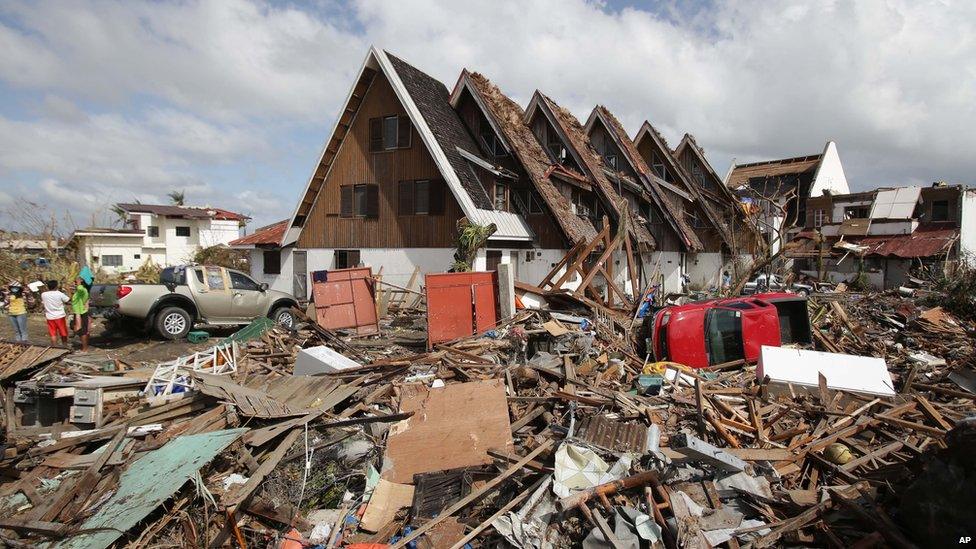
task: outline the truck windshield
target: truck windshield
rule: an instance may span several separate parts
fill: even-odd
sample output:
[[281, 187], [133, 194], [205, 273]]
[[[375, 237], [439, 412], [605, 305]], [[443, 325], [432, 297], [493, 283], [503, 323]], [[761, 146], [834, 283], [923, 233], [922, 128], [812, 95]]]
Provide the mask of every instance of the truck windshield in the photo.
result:
[[708, 350], [709, 362], [712, 365], [743, 359], [744, 355], [744, 349], [742, 337], [742, 325], [741, 312], [736, 310], [720, 308], [709, 310], [705, 325], [705, 337]]

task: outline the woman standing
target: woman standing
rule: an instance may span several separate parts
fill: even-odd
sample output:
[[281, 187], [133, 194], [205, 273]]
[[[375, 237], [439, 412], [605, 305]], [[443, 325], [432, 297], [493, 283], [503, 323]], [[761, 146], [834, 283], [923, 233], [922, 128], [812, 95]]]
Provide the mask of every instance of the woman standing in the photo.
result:
[[12, 284], [8, 289], [7, 295], [5, 297], [4, 303], [14, 328], [15, 340], [21, 342], [29, 342], [28, 329], [28, 320], [27, 307], [23, 287], [18, 284]]

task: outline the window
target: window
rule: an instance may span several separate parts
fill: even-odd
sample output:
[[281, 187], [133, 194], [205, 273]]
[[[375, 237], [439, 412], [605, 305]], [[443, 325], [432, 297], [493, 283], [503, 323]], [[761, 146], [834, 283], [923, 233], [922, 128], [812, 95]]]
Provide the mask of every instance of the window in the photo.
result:
[[175, 226], [175, 235], [178, 237], [190, 237], [190, 226]]
[[444, 213], [444, 190], [439, 181], [417, 180], [415, 181], [399, 181], [398, 186], [398, 215], [440, 215]]
[[267, 250], [263, 252], [263, 274], [280, 274], [281, 271], [280, 266], [280, 250]]
[[216, 291], [224, 291], [226, 287], [222, 268], [218, 267], [206, 267], [206, 278], [208, 289]]
[[716, 308], [709, 311], [706, 318], [705, 328], [709, 359], [709, 365], [719, 364], [744, 358], [744, 351], [742, 337], [742, 324], [740, 311], [729, 309]]
[[123, 264], [123, 255], [102, 255], [100, 258], [101, 265], [108, 267], [121, 267]]
[[343, 217], [378, 217], [378, 196], [379, 194], [378, 185], [357, 184], [359, 185], [345, 185], [340, 187], [340, 215]]
[[486, 271], [495, 271], [498, 269], [498, 265], [501, 264], [502, 256], [502, 250], [486, 250]]
[[343, 269], [357, 267], [360, 263], [360, 250], [335, 250], [335, 269]]
[[705, 187], [705, 180], [701, 165], [696, 162], [692, 164], [692, 174], [694, 178], [700, 186]]
[[369, 151], [374, 152], [408, 148], [411, 144], [411, 126], [408, 116], [391, 116], [369, 119]]
[[159, 228], [160, 227], [151, 225], [147, 227], [147, 235], [150, 237], [155, 238], [159, 237]]
[[827, 220], [826, 210], [822, 209], [816, 209], [814, 212], [814, 226], [818, 228], [822, 227]]
[[936, 222], [949, 220], [949, 200], [937, 200], [932, 202], [932, 208], [931, 221]]
[[666, 181], [670, 183], [671, 179], [670, 175], [665, 165], [663, 159], [661, 159], [655, 151], [652, 155], [652, 169], [657, 176]]
[[141, 259], [141, 254], [134, 254], [133, 257], [136, 261], [137, 260]]
[[562, 143], [554, 130], [550, 129], [547, 133], [547, 146], [554, 159], [558, 162], [563, 163], [568, 159], [568, 152]]
[[609, 152], [604, 155], [604, 159], [608, 167], [614, 170], [618, 170], [618, 165], [617, 154]]
[[488, 153], [496, 157], [506, 156], [506, 151], [501, 141], [496, 135], [489, 124], [483, 121], [480, 126], [480, 137]]
[[869, 208], [866, 206], [849, 206], [844, 208], [844, 212], [845, 220], [856, 219], [866, 219], [870, 217]]
[[508, 211], [507, 188], [504, 184], [495, 183], [494, 186], [493, 201], [493, 205], [496, 210], [503, 211]]
[[230, 278], [232, 288], [236, 290], [259, 291], [260, 287], [255, 281], [241, 273], [232, 271], [228, 271]]

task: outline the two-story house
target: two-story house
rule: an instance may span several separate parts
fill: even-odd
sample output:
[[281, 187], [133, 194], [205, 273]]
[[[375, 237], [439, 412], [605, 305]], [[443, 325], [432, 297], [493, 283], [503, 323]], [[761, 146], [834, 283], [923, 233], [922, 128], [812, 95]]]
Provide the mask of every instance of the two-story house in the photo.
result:
[[126, 215], [125, 228], [88, 228], [74, 231], [68, 245], [74, 250], [81, 264], [112, 273], [123, 273], [136, 270], [149, 259], [158, 266], [171, 266], [190, 262], [198, 249], [227, 244], [239, 237], [249, 217], [245, 215], [218, 208], [120, 203], [115, 206]]

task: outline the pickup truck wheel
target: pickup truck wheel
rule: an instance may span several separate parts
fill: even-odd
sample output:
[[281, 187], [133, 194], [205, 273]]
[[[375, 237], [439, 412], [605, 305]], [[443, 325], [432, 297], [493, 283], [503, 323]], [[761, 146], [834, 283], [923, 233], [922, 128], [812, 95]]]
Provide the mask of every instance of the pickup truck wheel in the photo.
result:
[[289, 307], [279, 307], [272, 313], [271, 318], [278, 324], [288, 328], [294, 327], [295, 321], [294, 315]]
[[162, 310], [156, 315], [155, 324], [156, 330], [162, 337], [174, 340], [183, 338], [192, 329], [192, 323], [190, 315], [184, 310], [178, 307], [167, 307]]

